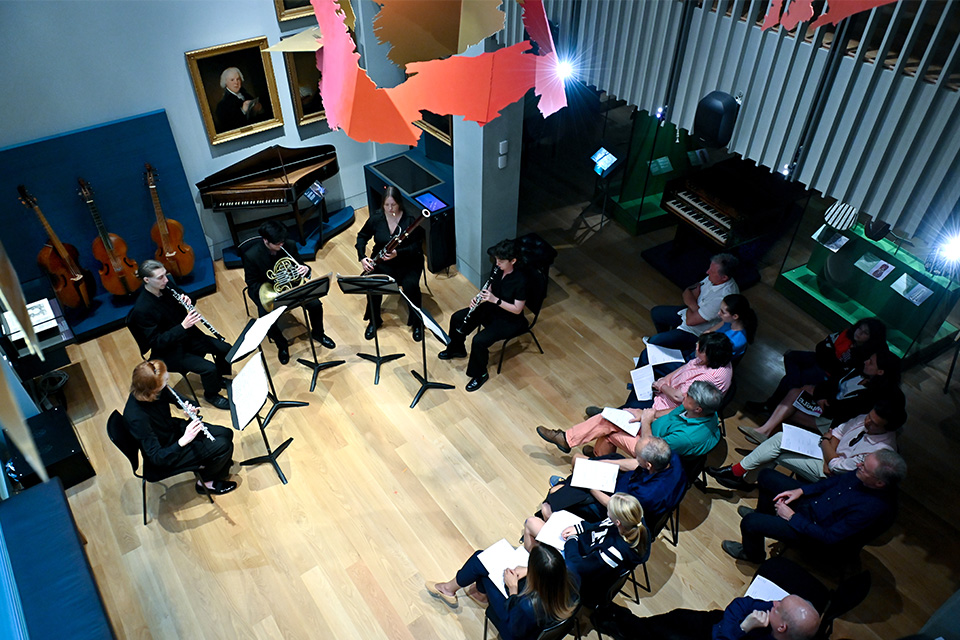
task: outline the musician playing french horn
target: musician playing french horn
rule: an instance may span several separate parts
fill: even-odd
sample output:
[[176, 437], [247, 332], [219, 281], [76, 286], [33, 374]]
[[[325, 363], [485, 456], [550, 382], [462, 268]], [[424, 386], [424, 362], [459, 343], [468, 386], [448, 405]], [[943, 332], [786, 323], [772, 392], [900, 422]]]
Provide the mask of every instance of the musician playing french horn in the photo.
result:
[[[256, 306], [261, 317], [272, 309], [272, 302], [267, 303], [264, 299], [264, 285], [275, 285], [279, 282], [297, 285], [309, 277], [310, 268], [298, 262], [284, 248], [288, 238], [287, 227], [275, 220], [268, 220], [259, 226], [260, 239], [250, 239], [241, 246], [240, 256], [244, 267], [244, 278], [248, 288], [247, 293]], [[325, 334], [324, 328], [322, 303], [318, 300], [312, 300], [304, 305], [308, 314], [312, 332], [312, 337], [324, 347], [331, 349], [336, 347], [335, 342]], [[268, 334], [278, 348], [278, 359], [281, 364], [287, 364], [290, 360], [289, 343], [275, 322]], [[268, 286], [265, 291], [272, 291], [274, 286]], [[271, 308], [267, 310], [265, 303]]]
[[[224, 386], [222, 376], [231, 374], [231, 365], [225, 358], [232, 347], [230, 343], [203, 332], [198, 325], [204, 319], [196, 309], [188, 312], [186, 306], [193, 305], [189, 298], [182, 294], [183, 304], [175, 298], [164, 266], [156, 260], [145, 260], [140, 265], [136, 275], [144, 282], [128, 318], [128, 327], [136, 340], [142, 355], [149, 351], [152, 358], [162, 359], [170, 370], [181, 373], [192, 372], [200, 375], [206, 401], [218, 409], [229, 409], [229, 401], [220, 393]], [[207, 360], [206, 355], [214, 356], [214, 363]]]
[[[366, 255], [367, 243], [374, 238], [373, 254], [375, 258], [392, 239], [401, 234], [415, 224], [416, 218], [404, 212], [401, 206], [401, 196], [399, 190], [389, 185], [384, 191], [382, 209], [372, 213], [357, 235], [356, 245], [358, 256], [365, 273], [385, 274], [394, 278], [414, 306], [422, 307], [422, 296], [419, 284], [422, 275], [424, 258], [422, 248], [424, 233], [421, 227], [416, 227], [405, 240], [375, 263], [374, 259]], [[382, 296], [370, 296], [370, 306], [366, 309], [364, 320], [370, 320], [364, 335], [367, 340], [373, 339], [375, 328], [382, 325], [381, 308]], [[422, 341], [423, 331], [419, 317], [412, 309], [408, 309], [407, 325], [411, 327], [414, 341]]]
[[488, 379], [487, 367], [489, 349], [495, 342], [517, 335], [527, 327], [523, 314], [527, 297], [527, 279], [522, 269], [517, 267], [518, 249], [515, 240], [504, 240], [487, 251], [496, 260], [492, 275], [468, 308], [462, 309], [453, 314], [448, 332], [451, 340], [447, 348], [439, 353], [438, 357], [444, 360], [468, 356], [465, 347], [466, 337], [476, 329], [481, 328], [473, 339], [466, 373], [471, 379], [465, 387], [467, 391], [477, 391]]
[[[130, 432], [139, 442], [145, 460], [158, 469], [172, 469], [196, 465], [201, 479], [210, 493], [225, 494], [236, 488], [238, 483], [228, 480], [233, 454], [233, 433], [230, 429], [216, 425], [205, 424], [196, 416], [196, 408], [184, 402], [185, 419], [173, 417], [169, 409], [175, 399], [168, 387], [169, 373], [163, 361], [155, 359], [139, 363], [133, 371], [129, 397], [123, 411], [123, 416]], [[196, 489], [198, 493], [205, 493], [198, 482]]]

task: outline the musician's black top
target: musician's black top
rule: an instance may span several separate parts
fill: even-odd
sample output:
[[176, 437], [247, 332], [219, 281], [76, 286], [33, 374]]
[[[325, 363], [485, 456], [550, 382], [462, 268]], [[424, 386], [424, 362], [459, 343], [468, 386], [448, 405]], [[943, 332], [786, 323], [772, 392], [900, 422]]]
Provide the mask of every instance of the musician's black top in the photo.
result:
[[278, 260], [289, 256], [283, 251], [272, 254], [263, 241], [262, 237], [257, 237], [248, 241], [249, 245], [242, 248], [240, 255], [244, 270], [244, 279], [249, 291], [253, 293], [257, 292], [261, 285], [270, 281], [267, 275], [268, 270], [273, 269]]
[[[140, 443], [144, 454], [152, 463], [161, 466], [172, 467], [182, 464], [186, 449], [179, 446], [178, 441], [183, 434], [188, 423], [187, 419], [172, 417], [170, 407], [174, 400], [169, 392], [164, 388], [157, 400], [150, 402], [138, 400], [130, 395], [122, 413], [131, 433]], [[203, 434], [197, 436], [203, 438]]]
[[514, 270], [508, 275], [504, 276], [501, 271], [491, 284], [491, 292], [498, 298], [502, 299], [504, 302], [512, 304], [518, 300], [526, 301], [528, 296], [528, 284], [527, 277], [523, 270], [515, 266]]
[[[366, 247], [370, 239], [374, 240], [373, 250], [370, 257], [374, 257], [392, 238], [386, 216], [382, 210], [378, 210], [370, 216], [357, 235], [356, 247], [358, 254], [358, 260], [362, 260], [366, 255]], [[423, 261], [422, 245], [424, 238], [424, 232], [421, 226], [412, 231], [409, 237], [397, 247], [397, 256], [392, 260], [380, 263], [381, 265], [390, 264], [396, 269], [409, 268], [421, 268]], [[404, 212], [399, 221], [397, 229], [401, 234], [417, 219]]]
[[195, 326], [185, 330], [181, 324], [187, 314], [186, 309], [173, 298], [170, 291], [163, 290], [160, 296], [155, 296], [144, 287], [140, 291], [128, 319], [128, 325], [143, 354], [150, 350], [152, 357], [162, 359], [164, 354], [178, 351], [189, 337], [204, 337], [202, 331]]

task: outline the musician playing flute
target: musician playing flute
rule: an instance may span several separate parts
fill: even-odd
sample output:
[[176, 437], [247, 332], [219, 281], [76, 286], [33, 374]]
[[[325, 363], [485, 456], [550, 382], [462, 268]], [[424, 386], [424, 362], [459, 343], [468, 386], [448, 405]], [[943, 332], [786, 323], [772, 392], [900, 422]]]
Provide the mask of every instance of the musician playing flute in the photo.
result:
[[[256, 306], [261, 317], [267, 313], [260, 298], [261, 285], [272, 281], [266, 273], [274, 268], [279, 259], [290, 256], [284, 249], [289, 236], [286, 226], [275, 220], [268, 220], [259, 227], [260, 239], [249, 239], [241, 249], [240, 255], [244, 268], [244, 278], [247, 285], [247, 294]], [[335, 348], [337, 344], [324, 332], [323, 307], [320, 299], [314, 299], [304, 305], [308, 314], [313, 338], [323, 346], [329, 349]], [[276, 322], [267, 334], [277, 346], [279, 363], [286, 365], [290, 360], [289, 344]], [[298, 270], [301, 277], [309, 277], [310, 268], [300, 263]]]
[[[138, 344], [142, 355], [149, 351], [152, 358], [162, 359], [170, 370], [180, 373], [195, 372], [201, 377], [205, 400], [218, 409], [229, 410], [229, 401], [220, 393], [224, 386], [223, 376], [231, 374], [231, 366], [225, 357], [232, 348], [231, 344], [205, 333], [197, 326], [202, 320], [201, 314], [195, 310], [189, 313], [183, 304], [177, 301], [172, 294], [166, 270], [162, 264], [155, 260], [145, 260], [140, 264], [137, 274], [144, 284], [127, 319], [127, 325]], [[206, 355], [214, 356], [214, 363], [207, 360]], [[191, 299], [185, 298], [186, 304], [192, 304]]]
[[[374, 239], [373, 256], [377, 256], [395, 235], [401, 234], [414, 223], [415, 217], [404, 212], [400, 204], [401, 198], [399, 190], [391, 185], [384, 189], [382, 208], [371, 215], [358, 233], [356, 243], [358, 256], [365, 273], [385, 274], [393, 277], [412, 304], [418, 307], [422, 307], [422, 296], [419, 283], [423, 270], [424, 257], [422, 248], [424, 233], [421, 227], [416, 227], [396, 249], [385, 254], [377, 264], [365, 252], [370, 238]], [[369, 321], [364, 336], [368, 341], [374, 338], [375, 328], [382, 325], [381, 310], [382, 296], [370, 296], [364, 319]], [[413, 339], [419, 342], [423, 336], [422, 323], [414, 310], [408, 309], [407, 325], [412, 328]]]
[[493, 275], [468, 308], [462, 309], [453, 314], [448, 332], [451, 340], [447, 348], [439, 353], [438, 357], [443, 360], [466, 357], [465, 341], [467, 336], [476, 329], [480, 329], [473, 339], [466, 374], [471, 378], [465, 388], [468, 392], [477, 391], [489, 378], [487, 371], [489, 347], [498, 341], [517, 335], [525, 330], [527, 326], [523, 313], [527, 297], [528, 282], [523, 270], [517, 267], [518, 251], [517, 243], [513, 240], [503, 240], [487, 252], [494, 257], [496, 264]]
[[[186, 402], [184, 412], [188, 419], [172, 417], [169, 406], [176, 401], [167, 386], [170, 375], [163, 361], [154, 359], [140, 363], [133, 371], [130, 392], [123, 415], [131, 434], [138, 440], [145, 459], [154, 467], [171, 469], [197, 465], [201, 480], [212, 494], [225, 494], [236, 488], [237, 483], [228, 479], [233, 453], [233, 431], [218, 425], [203, 424], [199, 419], [190, 417], [191, 412], [196, 416], [196, 408]], [[198, 481], [196, 489], [199, 494], [204, 492]], [[204, 432], [203, 428], [213, 437], [211, 441]]]

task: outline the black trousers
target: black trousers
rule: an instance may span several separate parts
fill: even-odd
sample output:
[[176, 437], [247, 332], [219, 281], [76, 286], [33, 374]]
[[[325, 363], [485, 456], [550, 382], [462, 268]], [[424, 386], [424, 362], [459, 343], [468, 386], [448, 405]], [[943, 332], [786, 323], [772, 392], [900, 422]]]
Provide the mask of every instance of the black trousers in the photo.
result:
[[[776, 515], [773, 499], [779, 493], [801, 487], [805, 484], [795, 479], [770, 469], [761, 470], [758, 480], [760, 494], [756, 511], [744, 517], [740, 524], [744, 553], [753, 560], [762, 561], [765, 557], [765, 537], [783, 541], [796, 541], [802, 536], [785, 520]], [[789, 505], [796, 511], [803, 511], [802, 497]]]
[[[309, 302], [304, 305], [309, 318], [310, 328], [313, 335], [318, 337], [325, 336], [323, 320], [323, 309], [322, 302], [318, 299]], [[289, 343], [276, 322], [267, 333], [268, 337], [277, 345], [278, 350], [288, 349]], [[259, 316], [262, 317], [268, 313], [259, 300], [259, 291], [254, 291], [248, 288], [248, 295], [256, 306]]]
[[592, 619], [600, 632], [611, 635], [618, 640], [711, 640], [713, 627], [723, 619], [723, 610], [701, 611], [678, 609], [659, 615], [640, 618], [624, 607], [617, 605], [611, 605], [597, 610]]
[[[448, 349], [455, 352], [465, 350], [466, 336], [478, 328], [481, 328], [473, 338], [466, 373], [468, 377], [475, 378], [486, 374], [489, 357], [489, 349], [495, 342], [516, 336], [523, 332], [528, 325], [522, 314], [510, 314], [499, 309], [493, 303], [483, 302], [470, 317], [464, 326], [464, 320], [468, 313], [468, 309], [462, 309], [454, 313], [451, 319], [448, 333], [451, 339]], [[463, 328], [462, 334], [459, 329]]]
[[[419, 287], [419, 282], [423, 271], [422, 266], [422, 257], [419, 257], [419, 263], [393, 266], [388, 262], [379, 264], [372, 273], [389, 275], [395, 279], [403, 292], [415, 307], [422, 307], [422, 293]], [[375, 321], [378, 326], [382, 324], [381, 309], [383, 295], [370, 295], [368, 299], [368, 305], [363, 319]], [[407, 326], [412, 326], [420, 323], [418, 314], [407, 306], [408, 310]]]
[[[231, 374], [231, 364], [224, 358], [232, 348], [231, 344], [206, 335], [198, 336], [190, 336], [182, 343], [177, 351], [160, 354], [154, 354], [156, 358], [163, 360], [169, 370], [179, 373], [193, 372], [200, 376], [205, 396], [215, 396], [223, 389], [222, 376]], [[214, 355], [214, 361], [207, 360], [205, 355]]]
[[[214, 437], [213, 441], [209, 440], [202, 431], [184, 448], [177, 462], [177, 467], [202, 465], [198, 473], [204, 482], [224, 479], [228, 476], [233, 460], [233, 430], [221, 426], [208, 424], [207, 428]], [[165, 467], [155, 465], [157, 469], [161, 470]]]

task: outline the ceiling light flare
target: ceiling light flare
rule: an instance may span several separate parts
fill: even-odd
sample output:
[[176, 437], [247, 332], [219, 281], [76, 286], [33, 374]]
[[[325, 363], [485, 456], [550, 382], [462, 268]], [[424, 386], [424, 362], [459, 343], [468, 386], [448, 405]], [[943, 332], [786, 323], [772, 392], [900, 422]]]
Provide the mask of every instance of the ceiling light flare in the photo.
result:
[[945, 241], [940, 248], [940, 254], [947, 262], [956, 262], [960, 261], [960, 234], [957, 234]]
[[560, 80], [565, 81], [574, 76], [574, 68], [572, 62], [565, 60], [561, 60], [557, 62], [556, 73]]

